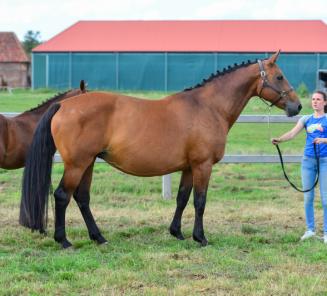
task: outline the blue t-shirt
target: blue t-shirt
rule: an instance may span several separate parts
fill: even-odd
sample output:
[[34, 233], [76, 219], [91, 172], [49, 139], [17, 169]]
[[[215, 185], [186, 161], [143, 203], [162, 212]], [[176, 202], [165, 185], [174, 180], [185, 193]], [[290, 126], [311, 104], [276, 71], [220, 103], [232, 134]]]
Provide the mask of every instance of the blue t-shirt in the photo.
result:
[[[322, 117], [316, 118], [312, 115], [308, 115], [301, 117], [300, 121], [302, 122], [305, 128], [306, 132], [306, 143], [304, 151], [304, 155], [310, 157], [315, 157], [315, 155], [313, 141], [316, 138], [327, 138], [327, 116], [323, 115]], [[317, 146], [317, 152], [320, 157], [327, 157], [327, 145], [326, 143], [322, 143], [318, 145]]]

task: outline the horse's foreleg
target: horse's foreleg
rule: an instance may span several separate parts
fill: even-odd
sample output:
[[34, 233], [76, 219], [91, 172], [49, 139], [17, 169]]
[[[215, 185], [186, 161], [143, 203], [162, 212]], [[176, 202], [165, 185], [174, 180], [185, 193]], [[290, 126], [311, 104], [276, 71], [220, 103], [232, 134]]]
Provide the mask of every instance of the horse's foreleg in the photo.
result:
[[174, 216], [171, 224], [169, 230], [171, 235], [175, 236], [178, 239], [182, 240], [185, 238], [184, 237], [181, 231], [181, 220], [183, 212], [188, 202], [192, 189], [193, 183], [192, 178], [192, 174], [191, 170], [187, 170], [182, 172], [177, 198], [176, 200], [177, 204]]
[[97, 226], [89, 206], [90, 200], [90, 188], [92, 180], [92, 176], [94, 163], [92, 163], [85, 172], [78, 187], [74, 193], [73, 196], [78, 205], [86, 225], [88, 229], [90, 239], [95, 241], [100, 244], [106, 243], [107, 241], [101, 234]]
[[203, 246], [207, 246], [208, 242], [204, 234], [203, 221], [203, 216], [205, 208], [207, 191], [210, 177], [212, 168], [212, 163], [205, 163], [200, 165], [193, 167], [192, 170], [193, 174], [194, 194], [195, 220], [193, 232], [193, 239], [198, 242]]

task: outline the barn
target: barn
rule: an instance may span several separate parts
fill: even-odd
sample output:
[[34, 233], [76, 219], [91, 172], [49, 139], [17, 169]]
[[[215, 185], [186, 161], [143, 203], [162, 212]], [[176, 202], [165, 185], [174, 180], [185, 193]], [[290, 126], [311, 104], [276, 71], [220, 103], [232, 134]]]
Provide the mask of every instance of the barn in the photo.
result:
[[32, 56], [32, 88], [48, 87], [57, 89], [77, 87], [81, 79], [86, 79], [91, 89], [177, 91], [197, 84], [212, 73], [234, 64], [245, 61], [265, 58], [280, 48], [282, 52], [278, 63], [292, 84], [296, 88], [303, 82], [310, 91], [327, 86], [327, 24], [318, 20], [265, 20], [239, 21], [235, 20], [225, 21], [218, 20], [198, 21], [80, 21], [34, 49]]
[[8, 87], [12, 88], [21, 87], [29, 87], [29, 71], [30, 61], [16, 35], [12, 32], [0, 32], [0, 87]]

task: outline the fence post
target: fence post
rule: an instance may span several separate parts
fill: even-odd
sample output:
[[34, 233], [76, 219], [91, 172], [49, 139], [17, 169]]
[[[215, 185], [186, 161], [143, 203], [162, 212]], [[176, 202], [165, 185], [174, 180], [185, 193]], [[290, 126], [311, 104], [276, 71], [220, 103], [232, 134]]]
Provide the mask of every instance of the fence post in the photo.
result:
[[162, 178], [162, 197], [165, 199], [170, 199], [172, 197], [171, 190], [171, 174], [167, 174], [169, 175], [164, 175]]

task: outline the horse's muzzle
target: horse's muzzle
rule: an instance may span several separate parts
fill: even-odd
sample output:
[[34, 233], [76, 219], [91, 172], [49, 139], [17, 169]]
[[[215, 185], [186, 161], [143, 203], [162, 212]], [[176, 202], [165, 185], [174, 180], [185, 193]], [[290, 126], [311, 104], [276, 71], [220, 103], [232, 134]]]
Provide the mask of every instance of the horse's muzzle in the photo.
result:
[[289, 100], [286, 104], [286, 108], [285, 109], [287, 116], [289, 116], [289, 117], [297, 115], [301, 111], [302, 107], [303, 106], [299, 103], [293, 102], [289, 102]]

